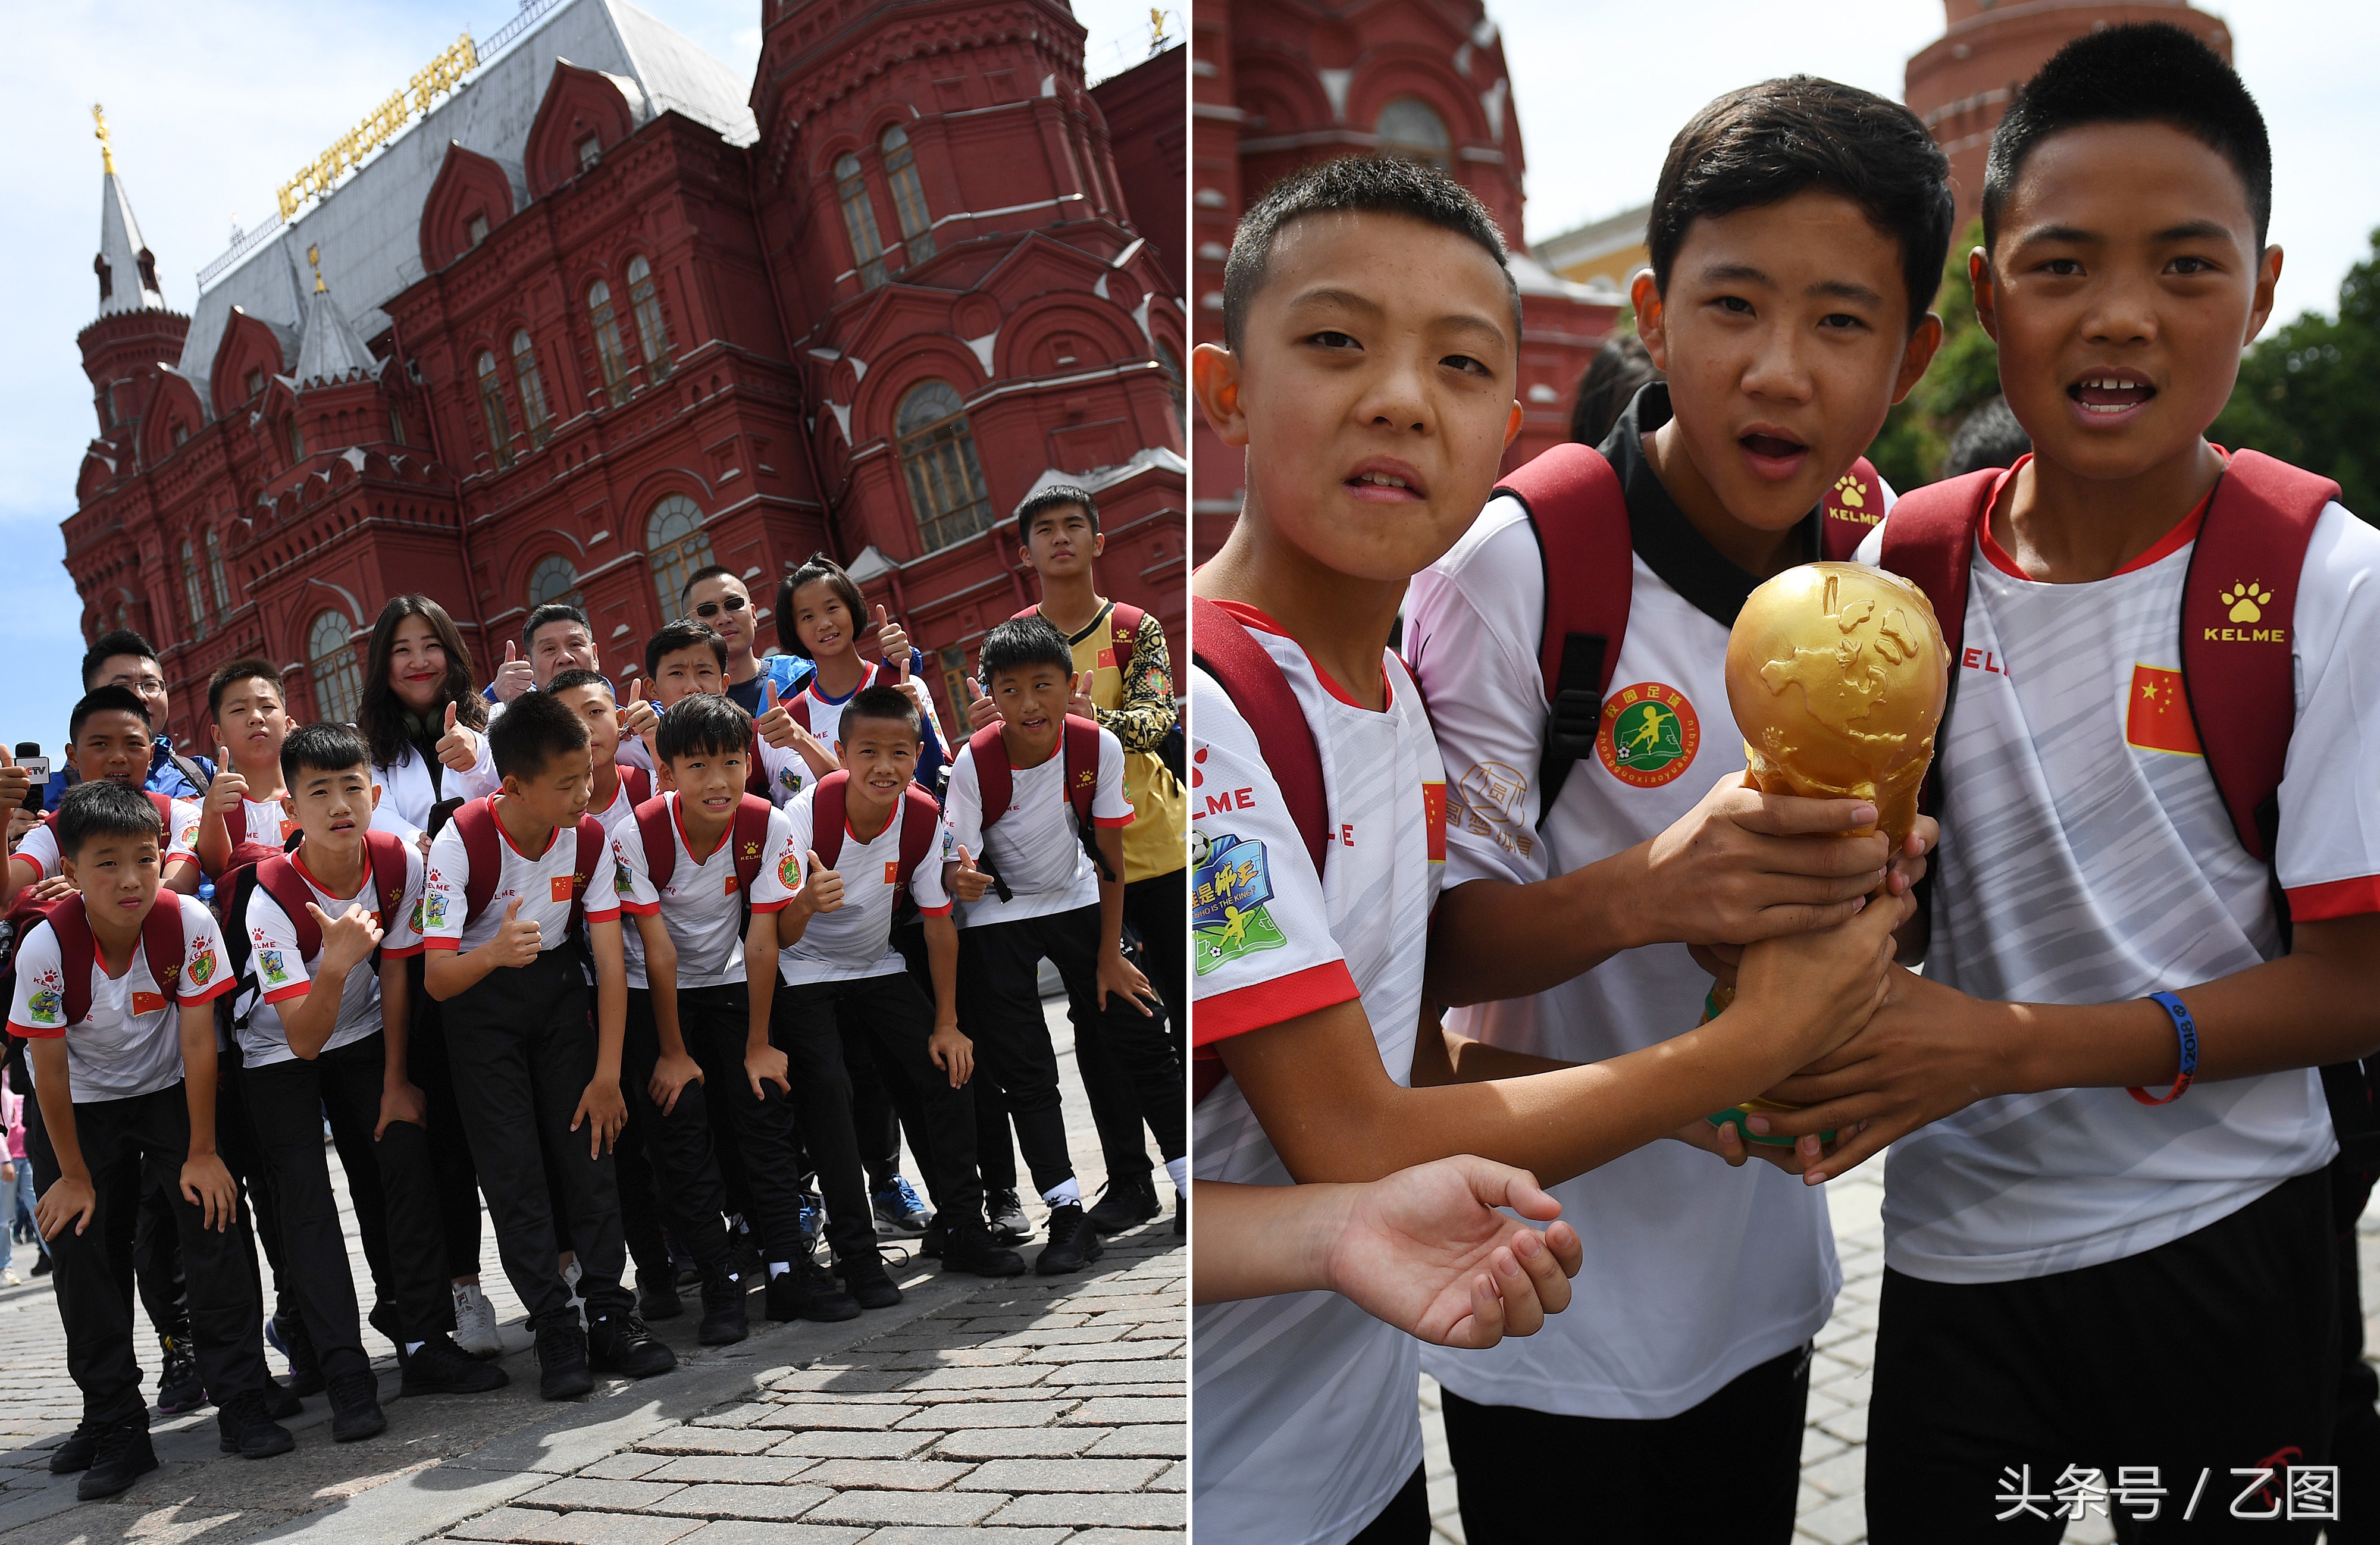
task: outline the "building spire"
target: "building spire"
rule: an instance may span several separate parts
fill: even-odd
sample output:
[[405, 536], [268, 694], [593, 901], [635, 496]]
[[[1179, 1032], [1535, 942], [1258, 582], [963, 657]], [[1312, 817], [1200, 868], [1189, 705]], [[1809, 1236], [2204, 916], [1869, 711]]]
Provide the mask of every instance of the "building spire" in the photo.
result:
[[129, 311], [166, 309], [156, 277], [153, 256], [145, 245], [114, 160], [111, 136], [102, 106], [94, 103], [92, 114], [103, 153], [103, 195], [101, 245], [93, 265], [99, 286], [99, 314], [103, 316]]
[[91, 110], [95, 124], [94, 137], [100, 141], [103, 152], [103, 173], [112, 176], [115, 171], [109, 131], [105, 121], [103, 106], [95, 103]]
[[322, 276], [320, 245], [310, 246], [307, 257], [315, 273], [314, 288], [305, 313], [295, 376], [302, 390], [319, 382], [338, 383], [358, 371], [369, 372], [374, 369], [373, 359], [333, 298]]

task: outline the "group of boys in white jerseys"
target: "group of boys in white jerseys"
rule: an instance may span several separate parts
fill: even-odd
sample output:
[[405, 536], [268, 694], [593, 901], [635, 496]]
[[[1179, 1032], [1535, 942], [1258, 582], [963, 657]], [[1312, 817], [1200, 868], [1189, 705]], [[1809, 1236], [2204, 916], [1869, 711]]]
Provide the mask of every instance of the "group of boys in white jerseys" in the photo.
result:
[[[2125, 25], [2070, 44], [2014, 97], [1994, 140], [1971, 276], [2009, 404], [2034, 446], [2014, 468], [1895, 495], [1857, 461], [1941, 338], [1929, 309], [1953, 231], [1947, 160], [1906, 107], [1806, 76], [1730, 92], [1679, 133], [1656, 191], [1634, 323], [1666, 378], [1639, 393], [1568, 489], [1497, 468], [1514, 431], [1519, 304], [1492, 221], [1439, 173], [1382, 157], [1333, 161], [1291, 176], [1244, 217], [1226, 271], [1225, 346], [1199, 349], [1192, 375], [1208, 423], [1246, 456], [1245, 502], [1229, 541], [1194, 581], [1196, 835], [1193, 1527], [1212, 1538], [1338, 1545], [1427, 1539], [1415, 1376], [1437, 1378], [1467, 1538], [1792, 1539], [1811, 1364], [1842, 1284], [1821, 1184], [1889, 1148], [1867, 1429], [1866, 1537], [1880, 1543], [2055, 1539], [2087, 1514], [2143, 1538], [2311, 1539], [2380, 1502], [2380, 1441], [2354, 1295], [2352, 1223], [2371, 1179], [2335, 1163], [2380, 1040], [2379, 540], [2324, 481], [2204, 439], [2274, 299], [2270, 155], [2260, 114], [2228, 64], [2177, 28]], [[1892, 566], [1944, 530], [1940, 572], [1907, 570], [1963, 628], [1926, 809], [1903, 852], [1887, 852], [1871, 800], [1764, 797], [1739, 772], [1723, 667], [1730, 626], [1750, 590], [1794, 563], [1852, 554], [1828, 526], [1847, 509], [1868, 530], [1856, 559]], [[2273, 651], [2281, 709], [2262, 851], [2198, 738], [2225, 666], [2188, 663], [2204, 648]], [[1625, 575], [1566, 572], [1544, 532], [1562, 502], [1615, 542]], [[2229, 541], [2294, 529], [2304, 555], [2234, 574], [2191, 564], [2219, 526]], [[1619, 581], [1625, 627], [1561, 636], [1562, 590]], [[1594, 736], [1556, 754], [1549, 724], [1584, 719]], [[1564, 646], [1593, 645], [1580, 704]], [[2182, 636], [2200, 589], [2227, 611]], [[1790, 1109], [1713, 1117], [1761, 1094]]]

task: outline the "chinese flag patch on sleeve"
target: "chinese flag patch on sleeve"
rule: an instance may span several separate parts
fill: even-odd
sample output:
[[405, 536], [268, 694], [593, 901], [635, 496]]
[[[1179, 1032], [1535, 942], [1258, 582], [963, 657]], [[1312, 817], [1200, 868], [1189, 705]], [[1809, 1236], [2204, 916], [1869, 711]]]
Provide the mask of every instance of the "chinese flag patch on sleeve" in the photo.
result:
[[2184, 693], [2180, 672], [2135, 663], [2128, 697], [2125, 739], [2134, 748], [2196, 757], [2204, 754]]
[[1431, 863], [1443, 863], [1446, 857], [1446, 789], [1443, 782], [1425, 783], [1423, 787], [1427, 833], [1427, 858]]

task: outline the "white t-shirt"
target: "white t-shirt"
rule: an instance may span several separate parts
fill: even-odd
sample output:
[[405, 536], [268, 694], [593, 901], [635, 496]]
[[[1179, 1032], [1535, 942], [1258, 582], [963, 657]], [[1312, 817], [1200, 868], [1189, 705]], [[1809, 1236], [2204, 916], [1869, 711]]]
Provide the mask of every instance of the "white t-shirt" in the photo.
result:
[[[905, 802], [872, 840], [862, 842], [851, 832], [847, 818], [841, 848], [831, 867], [844, 881], [844, 904], [832, 912], [811, 916], [800, 939], [780, 950], [781, 979], [788, 984], [859, 979], [902, 972], [906, 963], [890, 942], [899, 898], [897, 881], [903, 823], [909, 819]], [[815, 792], [812, 788], [783, 811], [788, 829], [753, 886], [755, 911], [781, 911], [802, 883], [807, 852], [814, 847]], [[955, 856], [953, 840], [938, 818], [937, 833], [911, 876], [910, 888], [921, 915], [946, 916], [953, 906], [943, 886], [942, 860]]]
[[[1450, 781], [1447, 882], [1536, 882], [1582, 868], [1659, 834], [1745, 763], [1724, 686], [1729, 628], [1661, 578], [1642, 552], [1633, 558], [1629, 617], [1594, 752], [1573, 765], [1542, 829], [1539, 778], [1548, 711], [1538, 650], [1547, 586], [1539, 543], [1521, 503], [1500, 496], [1440, 563], [1415, 578], [1407, 601], [1406, 649], [1428, 701]], [[1468, 1400], [1573, 1416], [1633, 1419], [1663, 1418], [1695, 1405], [1747, 1369], [1803, 1344], [1827, 1323], [1840, 1280], [1823, 1190], [1761, 1162], [1732, 1169], [1706, 1153], [1664, 1139], [1550, 1188], [1592, 1248], [1571, 1308], [1535, 1336], [1484, 1351], [1423, 1350], [1424, 1369]], [[1697, 1025], [1712, 980], [1680, 943], [1629, 949], [1545, 992], [1451, 1011], [1448, 1027], [1492, 1045], [1575, 1063], [1597, 1063], [1661, 1042]], [[1661, 561], [1689, 564], [1715, 608], [1737, 604], [1755, 581], [1714, 554], [1696, 554], [1690, 529], [1636, 455], [1620, 464], [1641, 518], [1669, 527]]]
[[262, 801], [243, 798], [242, 814], [245, 823], [245, 840], [251, 844], [279, 848], [299, 829], [299, 823], [289, 815], [278, 799]]
[[[964, 846], [979, 864], [987, 853], [1013, 894], [1003, 903], [995, 888], [959, 909], [961, 927], [1015, 920], [1075, 909], [1099, 904], [1099, 871], [1082, 845], [1073, 807], [1066, 797], [1063, 742], [1042, 763], [1012, 772], [1010, 805], [986, 833], [983, 827], [981, 785], [971, 743], [961, 749], [948, 783], [945, 807], [954, 848]], [[1131, 823], [1135, 812], [1123, 792], [1123, 753], [1115, 734], [1101, 727], [1091, 810], [1096, 827], [1122, 827]]]
[[589, 924], [620, 918], [613, 851], [608, 842], [588, 856], [578, 854], [576, 825], [558, 828], [542, 851], [534, 856], [522, 853], [496, 818], [500, 872], [497, 883], [480, 911], [465, 921], [469, 863], [457, 821], [450, 821], [432, 842], [425, 883], [423, 941], [428, 950], [473, 950], [494, 936], [512, 898], [522, 898], [519, 917], [540, 926], [540, 949], [550, 952], [565, 943], [574, 874], [584, 874], [584, 912]]
[[[180, 858], [195, 867], [199, 862], [194, 846], [203, 812], [198, 802], [172, 798], [173, 821], [159, 859], [162, 872]], [[23, 859], [39, 868], [39, 879], [54, 878], [63, 872], [54, 818], [46, 820], [26, 833], [11, 857]]]
[[172, 1004], [202, 1005], [233, 988], [226, 954], [212, 911], [195, 899], [161, 888], [154, 905], [180, 907], [185, 946], [176, 981], [161, 987], [151, 971], [144, 944], [135, 942], [131, 964], [122, 977], [110, 978], [95, 949], [86, 1017], [69, 1027], [65, 1021], [62, 944], [48, 921], [38, 923], [25, 937], [17, 955], [17, 986], [9, 1018], [9, 1030], [25, 1039], [65, 1038], [72, 1095], [77, 1103], [134, 1097], [170, 1088], [183, 1077], [178, 1016]]
[[[1980, 541], [1973, 551], [1957, 694], [1937, 764], [1946, 790], [1926, 975], [1981, 999], [2087, 1004], [2128, 1000], [2229, 976], [2282, 954], [2265, 869], [2241, 847], [2195, 739], [2144, 706], [2179, 683], [2180, 602], [2195, 531], [2186, 526], [2120, 573], [2089, 584], [2038, 584]], [[2318, 1074], [2310, 1069], [2193, 1085], [2179, 1102], [2151, 1108], [2119, 1089], [2064, 1089], [1986, 1099], [1899, 1139], [1888, 1155], [1884, 1219], [1888, 1265], [1919, 1278], [1961, 1283], [2041, 1276], [2133, 1256], [2204, 1227], [2329, 1160], [2337, 1149]], [[2380, 906], [2380, 536], [2334, 503], [2318, 517], [2301, 576], [2260, 576], [2261, 590], [2298, 584], [2291, 633], [2297, 716], [2279, 791], [2278, 874], [2298, 920], [2362, 914]], [[1881, 530], [1861, 546], [1863, 561], [1880, 556]], [[2231, 586], [2248, 576], [2200, 575], [2199, 583]]]
[[[1444, 775], [1418, 691], [1392, 653], [1384, 657], [1389, 708], [1378, 713], [1341, 699], [1295, 643], [1258, 613], [1232, 608], [1282, 668], [1315, 733], [1334, 840], [1320, 883], [1246, 721], [1205, 669], [1192, 672], [1194, 1038], [1200, 1046], [1359, 997], [1390, 1079], [1409, 1086], [1427, 923], [1443, 865]], [[1194, 1308], [1194, 1513], [1202, 1537], [1300, 1545], [1341, 1545], [1383, 1510], [1423, 1459], [1415, 1404], [1419, 1344], [1334, 1294], [1315, 1291]], [[1226, 1077], [1194, 1107], [1193, 1165], [1196, 1179], [1264, 1185], [1290, 1185], [1290, 1175], [1236, 1085]]]
[[610, 803], [601, 809], [590, 807], [588, 813], [594, 815], [606, 831], [612, 831], [625, 821], [632, 821], [636, 804], [625, 778], [621, 778], [616, 782], [614, 795]]
[[[261, 885], [252, 889], [244, 918], [238, 921], [249, 938], [250, 967], [259, 999], [237, 1031], [245, 1064], [253, 1067], [293, 1059], [279, 1005], [304, 999], [311, 990], [311, 960], [300, 953], [297, 928], [278, 901]], [[369, 863], [355, 893], [342, 896], [324, 888], [298, 856], [291, 862], [322, 912], [334, 919], [359, 902], [383, 930], [381, 953], [384, 959], [400, 959], [422, 953], [420, 931], [425, 863], [418, 849], [406, 844], [406, 884], [395, 916], [384, 916], [377, 902]], [[335, 1028], [322, 1048], [327, 1052], [364, 1039], [382, 1029], [380, 979], [369, 956], [346, 975]], [[239, 1006], [249, 1006], [245, 993]]]
[[396, 833], [409, 841], [416, 841], [428, 825], [431, 809], [444, 797], [476, 798], [490, 796], [500, 788], [502, 780], [495, 769], [485, 727], [477, 731], [478, 757], [472, 768], [461, 771], [441, 765], [435, 785], [429, 763], [409, 744], [395, 764], [373, 764], [370, 776], [382, 791], [371, 822], [373, 828]]
[[[641, 828], [632, 815], [612, 827], [614, 883], [621, 908], [633, 917], [660, 916], [677, 952], [676, 984], [679, 988], [702, 988], [746, 980], [743, 938], [743, 898], [738, 886], [733, 825], [702, 860], [694, 859], [685, 830], [679, 795], [672, 791], [662, 796], [668, 805], [674, 858], [666, 891], [655, 888]], [[765, 834], [758, 841], [762, 866], [755, 882], [755, 906], [771, 861], [788, 831], [787, 811], [772, 809]], [[624, 920], [626, 981], [633, 988], [648, 989], [642, 938], [635, 922]]]

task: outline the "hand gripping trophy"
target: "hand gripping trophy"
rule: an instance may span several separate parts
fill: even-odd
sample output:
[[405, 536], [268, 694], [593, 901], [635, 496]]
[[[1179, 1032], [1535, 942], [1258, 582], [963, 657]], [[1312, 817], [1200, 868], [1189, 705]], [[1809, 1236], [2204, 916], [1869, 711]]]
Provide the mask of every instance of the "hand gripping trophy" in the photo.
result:
[[[1915, 822], [1921, 785], [1935, 753], [1935, 734], [1945, 706], [1949, 669], [1945, 642], [1929, 601], [1916, 586], [1887, 571], [1852, 563], [1819, 562], [1793, 567], [1764, 583], [1746, 599], [1730, 637], [1725, 669], [1730, 703], [1746, 744], [1749, 780], [1765, 793], [1869, 800], [1878, 812], [1876, 824], [1849, 835], [1881, 831], [1897, 855]], [[1759, 1098], [1708, 1117], [1714, 1125], [1733, 1120], [1746, 1140], [1790, 1147], [1792, 1138], [1754, 1136], [1742, 1123], [1747, 1112], [1794, 1108]], [[1734, 995], [1731, 987], [1713, 986], [1706, 1017], [1723, 1010]]]

